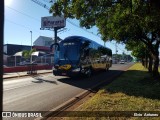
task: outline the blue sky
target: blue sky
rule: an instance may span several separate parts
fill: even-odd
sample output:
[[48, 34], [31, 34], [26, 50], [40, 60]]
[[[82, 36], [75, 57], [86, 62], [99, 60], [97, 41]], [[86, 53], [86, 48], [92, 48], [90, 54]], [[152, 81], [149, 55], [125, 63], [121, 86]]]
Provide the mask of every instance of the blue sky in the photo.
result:
[[[40, 36], [54, 37], [54, 32], [50, 30], [40, 30], [41, 24], [41, 17], [50, 16], [52, 16], [52, 14], [49, 14], [48, 10], [38, 5], [32, 1], [30, 0], [5, 0], [5, 15], [4, 34], [4, 44], [14, 44], [27, 45], [31, 45], [31, 32], [29, 31], [32, 31], [32, 40], [33, 42]], [[79, 22], [76, 20], [75, 20], [70, 19], [68, 20], [77, 25], [75, 26], [71, 24], [72, 23], [66, 22], [66, 30], [63, 31], [58, 33], [58, 36], [63, 39], [66, 37], [73, 35], [77, 35], [86, 37], [95, 41], [102, 45], [104, 45], [104, 43], [101, 39], [101, 38], [95, 35], [99, 32], [97, 32], [97, 28], [95, 27], [87, 31], [77, 27], [76, 26], [79, 26]], [[114, 41], [112, 42], [108, 42], [107, 41], [106, 46], [112, 49], [113, 54], [115, 54], [115, 43]], [[120, 54], [124, 51], [126, 54], [127, 52], [128, 51], [124, 49], [124, 45], [118, 44], [118, 53]], [[45, 4], [49, 7], [52, 5], [48, 2], [51, 0], [38, 0], [42, 3]]]

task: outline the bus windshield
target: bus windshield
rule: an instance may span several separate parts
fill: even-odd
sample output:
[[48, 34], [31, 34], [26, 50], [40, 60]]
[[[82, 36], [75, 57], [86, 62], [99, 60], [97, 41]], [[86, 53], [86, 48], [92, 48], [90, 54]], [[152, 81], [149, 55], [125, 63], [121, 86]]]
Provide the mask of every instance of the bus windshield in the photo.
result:
[[78, 42], [73, 41], [69, 41], [67, 42], [62, 42], [60, 43], [60, 47], [59, 60], [62, 61], [63, 60], [73, 62], [79, 60], [79, 55], [80, 57], [79, 52], [79, 46]]

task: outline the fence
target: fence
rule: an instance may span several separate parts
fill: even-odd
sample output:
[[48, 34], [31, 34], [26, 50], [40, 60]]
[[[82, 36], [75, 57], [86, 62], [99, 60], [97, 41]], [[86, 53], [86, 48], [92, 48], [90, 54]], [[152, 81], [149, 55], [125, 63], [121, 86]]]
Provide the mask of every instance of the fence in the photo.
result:
[[[22, 66], [26, 64], [30, 63], [30, 58], [28, 59], [26, 59], [21, 56], [9, 56], [11, 57], [7, 57], [7, 61], [5, 65], [8, 66], [12, 67], [15, 66]], [[53, 56], [49, 56], [45, 55], [46, 56], [32, 56], [32, 63], [34, 63], [38, 65], [53, 65], [54, 59], [54, 57]]]

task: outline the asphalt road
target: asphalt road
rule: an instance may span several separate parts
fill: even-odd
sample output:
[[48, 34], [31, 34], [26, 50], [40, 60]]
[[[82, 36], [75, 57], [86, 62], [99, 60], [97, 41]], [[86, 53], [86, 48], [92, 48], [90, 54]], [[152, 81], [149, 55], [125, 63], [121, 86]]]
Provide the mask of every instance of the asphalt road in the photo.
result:
[[121, 71], [125, 68], [127, 68], [133, 64], [116, 64], [112, 66], [109, 71], [105, 72], [99, 72], [95, 73], [92, 77], [87, 79], [81, 78], [69, 78], [65, 77], [55, 76], [51, 74], [44, 75], [40, 75], [35, 77], [28, 77], [11, 80], [4, 80], [3, 83], [3, 111], [48, 111], [60, 105], [78, 94], [91, 87], [94, 86], [100, 82], [105, 81], [107, 81], [107, 78], [112, 76], [112, 75], [116, 74]]

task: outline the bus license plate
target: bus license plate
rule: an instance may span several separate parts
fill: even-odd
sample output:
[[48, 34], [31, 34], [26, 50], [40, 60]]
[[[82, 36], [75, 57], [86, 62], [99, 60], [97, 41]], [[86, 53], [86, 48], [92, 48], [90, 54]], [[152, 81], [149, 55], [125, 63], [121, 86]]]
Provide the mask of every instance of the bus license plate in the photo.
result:
[[62, 75], [66, 75], [66, 73], [62, 73]]

